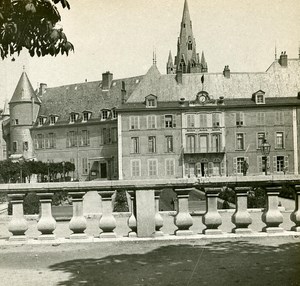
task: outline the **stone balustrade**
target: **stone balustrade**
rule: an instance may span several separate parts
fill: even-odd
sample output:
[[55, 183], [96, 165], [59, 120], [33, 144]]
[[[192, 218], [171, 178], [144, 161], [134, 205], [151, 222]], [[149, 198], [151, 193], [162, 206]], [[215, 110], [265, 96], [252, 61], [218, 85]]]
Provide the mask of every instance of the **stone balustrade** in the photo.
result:
[[[224, 235], [222, 228], [224, 222], [217, 206], [218, 197], [225, 182], [200, 182], [196, 180], [175, 180], [171, 181], [132, 181], [98, 182], [74, 183], [22, 184], [0, 185], [0, 191], [8, 193], [12, 207], [12, 215], [7, 227], [10, 234], [9, 241], [28, 241], [28, 222], [24, 216], [23, 205], [24, 195], [30, 192], [35, 192], [40, 198], [40, 213], [36, 228], [41, 234], [35, 239], [52, 241], [57, 238], [55, 234], [57, 225], [51, 211], [51, 204], [54, 193], [63, 190], [67, 191], [72, 200], [73, 215], [69, 223], [69, 229], [73, 232], [64, 238], [77, 239], [85, 239], [89, 237], [86, 233], [88, 227], [87, 220], [83, 213], [83, 197], [87, 191], [96, 190], [101, 198], [102, 204], [102, 212], [98, 222], [99, 230], [98, 238], [103, 239], [107, 238], [114, 239], [121, 236], [117, 234], [117, 223], [116, 216], [113, 212], [113, 204], [116, 190], [126, 190], [129, 198], [130, 212], [127, 216], [127, 226], [128, 232], [121, 235], [122, 237], [137, 238], [142, 237], [185, 236], [195, 235], [204, 237], [208, 235]], [[246, 235], [250, 236], [257, 232], [252, 230], [252, 219], [247, 207], [247, 195], [253, 185], [260, 186], [266, 192], [266, 207], [261, 216], [261, 223], [265, 224], [260, 230], [261, 234], [266, 233], [278, 233], [289, 232], [296, 235], [300, 230], [300, 179], [285, 181], [276, 180], [254, 181], [250, 182], [246, 180], [240, 182], [236, 180], [226, 181], [226, 185], [231, 187], [235, 192], [235, 210], [231, 216], [231, 221], [234, 226], [231, 230], [232, 235]], [[295, 210], [291, 213], [289, 222], [295, 224], [288, 230], [280, 226], [283, 222], [283, 216], [278, 205], [278, 196], [283, 184], [289, 184], [295, 191]], [[177, 202], [176, 213], [170, 212], [169, 216], [174, 216], [173, 226], [176, 231], [169, 233], [164, 231], [166, 216], [159, 212], [161, 191], [172, 188], [176, 195]], [[194, 189], [203, 190], [206, 200], [206, 212], [198, 214], [202, 217], [202, 226], [191, 214], [189, 208], [189, 195]]]

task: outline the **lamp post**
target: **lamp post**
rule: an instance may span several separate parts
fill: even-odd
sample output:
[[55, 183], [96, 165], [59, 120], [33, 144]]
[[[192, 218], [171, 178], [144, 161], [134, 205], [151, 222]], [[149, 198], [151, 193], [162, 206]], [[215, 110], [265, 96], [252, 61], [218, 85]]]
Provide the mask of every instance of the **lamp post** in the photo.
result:
[[267, 141], [265, 138], [263, 142], [261, 145], [261, 150], [262, 154], [264, 157], [265, 171], [265, 175], [267, 175], [267, 160], [268, 160], [267, 156], [268, 156], [270, 152], [271, 146]]
[[63, 180], [65, 183], [65, 161], [62, 162], [63, 172]]
[[48, 178], [48, 182], [50, 182], [50, 162], [51, 161], [47, 160], [47, 164]]

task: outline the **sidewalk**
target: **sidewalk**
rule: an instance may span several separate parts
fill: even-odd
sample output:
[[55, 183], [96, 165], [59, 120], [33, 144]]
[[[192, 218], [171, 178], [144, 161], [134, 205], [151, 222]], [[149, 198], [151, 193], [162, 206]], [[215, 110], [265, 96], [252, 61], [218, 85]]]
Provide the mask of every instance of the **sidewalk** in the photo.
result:
[[0, 246], [1, 257], [0, 264], [1, 285], [16, 285], [96, 285], [113, 286], [162, 285], [176, 286], [187, 285], [191, 286], [212, 285], [300, 285], [300, 239], [296, 237], [275, 238], [258, 238], [228, 241], [228, 239], [213, 241], [189, 239], [174, 241], [156, 241], [152, 240], [135, 242], [121, 241], [112, 242], [40, 245]]

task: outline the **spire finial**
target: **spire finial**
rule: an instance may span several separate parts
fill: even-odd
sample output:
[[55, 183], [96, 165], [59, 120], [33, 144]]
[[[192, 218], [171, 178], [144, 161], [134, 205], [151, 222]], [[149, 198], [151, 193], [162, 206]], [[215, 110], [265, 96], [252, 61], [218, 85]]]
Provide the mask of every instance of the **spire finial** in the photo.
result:
[[153, 48], [153, 65], [156, 65], [157, 62], [156, 57], [156, 50], [157, 49]]
[[26, 68], [24, 64], [23, 66], [23, 71], [24, 73]]

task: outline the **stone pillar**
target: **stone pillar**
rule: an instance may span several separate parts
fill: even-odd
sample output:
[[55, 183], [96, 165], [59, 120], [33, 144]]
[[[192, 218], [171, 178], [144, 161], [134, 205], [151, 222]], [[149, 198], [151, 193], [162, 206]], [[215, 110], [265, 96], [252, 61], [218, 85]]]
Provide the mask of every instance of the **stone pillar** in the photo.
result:
[[249, 213], [247, 209], [247, 200], [248, 192], [250, 188], [248, 187], [236, 187], [235, 190], [235, 198], [236, 210], [232, 217], [232, 223], [236, 226], [232, 231], [233, 233], [242, 234], [247, 234], [253, 232], [248, 227], [252, 222], [252, 220]]
[[175, 231], [175, 235], [179, 236], [192, 235], [193, 233], [194, 232], [188, 229], [193, 225], [193, 220], [189, 212], [188, 204], [189, 192], [194, 189], [190, 188], [185, 188], [187, 189], [175, 189], [174, 191], [176, 192], [177, 196], [178, 203], [177, 208], [177, 213], [174, 219], [174, 224], [179, 228]]
[[26, 240], [25, 232], [26, 232], [28, 228], [28, 224], [25, 218], [24, 217], [23, 206], [23, 202], [24, 194], [11, 194], [7, 197], [11, 198], [12, 210], [12, 218], [8, 226], [8, 230], [13, 234], [9, 239], [11, 241], [22, 241]]
[[295, 210], [291, 213], [290, 217], [291, 219], [295, 224], [296, 225], [291, 228], [292, 231], [300, 232], [300, 209], [299, 211], [300, 203], [300, 185], [296, 185], [294, 190], [295, 192]]
[[133, 191], [128, 192], [128, 193], [130, 197], [130, 204], [131, 214], [129, 218], [128, 219], [128, 227], [132, 230], [128, 233], [128, 237], [136, 237], [137, 235], [137, 228], [136, 211], [135, 196], [135, 192]]
[[140, 237], [151, 237], [154, 235], [155, 231], [155, 207], [154, 190], [136, 190], [136, 208], [137, 230], [137, 236]]
[[69, 224], [69, 228], [74, 232], [70, 235], [70, 239], [78, 239], [87, 238], [87, 235], [83, 232], [86, 230], [87, 224], [86, 218], [84, 217], [83, 212], [83, 197], [85, 194], [85, 192], [70, 192], [69, 194], [72, 198], [73, 211], [73, 215], [71, 220]]
[[221, 188], [207, 188], [205, 189], [206, 201], [206, 212], [202, 218], [202, 222], [206, 227], [207, 228], [203, 230], [203, 234], [214, 234], [212, 235], [218, 234], [222, 234], [222, 231], [217, 228], [222, 224], [222, 220], [220, 215], [217, 209], [218, 195], [221, 190]]
[[99, 225], [99, 226], [102, 231], [102, 233], [100, 233], [100, 238], [115, 238], [116, 236], [114, 230], [116, 227], [116, 220], [112, 213], [113, 212], [112, 197], [112, 196], [114, 192], [108, 191], [103, 191], [98, 193], [102, 196], [102, 214], [100, 218]]
[[272, 233], [283, 232], [283, 228], [279, 227], [279, 226], [283, 221], [283, 217], [278, 207], [278, 196], [280, 191], [282, 187], [280, 186], [276, 186], [272, 187], [266, 187], [267, 203], [267, 207], [262, 215], [262, 221], [267, 225], [261, 230], [265, 232]]
[[38, 239], [43, 240], [53, 240], [55, 239], [55, 235], [53, 233], [56, 227], [56, 222], [52, 215], [52, 211], [51, 206], [52, 201], [53, 193], [38, 193], [37, 195], [39, 196], [41, 205], [40, 208], [40, 215], [41, 215], [37, 225], [37, 229], [41, 232], [41, 234], [38, 238]]
[[163, 236], [163, 232], [159, 229], [161, 229], [163, 225], [163, 219], [159, 212], [159, 200], [160, 198], [161, 190], [155, 190], [155, 236]]

